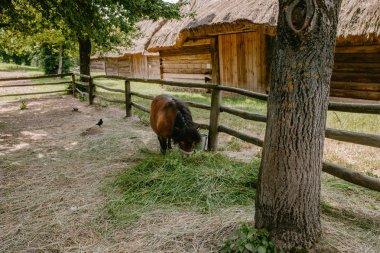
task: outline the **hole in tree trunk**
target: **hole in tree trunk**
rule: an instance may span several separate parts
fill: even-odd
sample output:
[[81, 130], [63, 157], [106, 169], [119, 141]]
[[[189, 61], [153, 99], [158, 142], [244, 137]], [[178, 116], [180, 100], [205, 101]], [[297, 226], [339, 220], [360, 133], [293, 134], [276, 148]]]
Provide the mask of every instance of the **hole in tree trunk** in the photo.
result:
[[295, 29], [300, 30], [302, 27], [305, 21], [306, 17], [306, 2], [304, 1], [300, 1], [294, 8], [292, 13], [291, 20], [293, 25]]

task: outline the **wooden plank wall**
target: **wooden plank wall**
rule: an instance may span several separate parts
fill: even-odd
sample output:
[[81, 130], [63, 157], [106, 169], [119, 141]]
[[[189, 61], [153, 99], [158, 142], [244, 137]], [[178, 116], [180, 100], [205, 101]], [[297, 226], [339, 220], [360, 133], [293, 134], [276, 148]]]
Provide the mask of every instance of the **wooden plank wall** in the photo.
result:
[[223, 84], [231, 86], [264, 93], [267, 91], [266, 64], [266, 52], [265, 48], [266, 42], [266, 37], [264, 32], [259, 31], [257, 32], [252, 32], [233, 34], [219, 35], [219, 54], [221, 82]]
[[94, 59], [93, 58], [90, 62], [90, 71], [93, 72], [105, 72], [105, 64], [104, 60]]
[[160, 65], [159, 56], [132, 55], [122, 57], [118, 58], [110, 58], [106, 59], [105, 64], [105, 69], [106, 75], [111, 75], [127, 77], [133, 78], [154, 79], [160, 79]]
[[149, 56], [147, 57], [148, 71], [148, 79], [160, 79], [160, 60], [159, 56]]
[[205, 79], [206, 77], [211, 79], [211, 66], [210, 43], [210, 39], [199, 39], [201, 40], [191, 41], [184, 43], [183, 47], [179, 49], [166, 50], [160, 52], [161, 61], [161, 65], [162, 79], [170, 81], [176, 81], [196, 83], [205, 83]]
[[107, 58], [105, 61], [105, 71], [106, 75], [109, 75], [118, 76], [119, 74], [118, 59], [112, 58]]
[[127, 57], [118, 58], [118, 75], [121, 76], [126, 77], [130, 77], [132, 74], [132, 57], [130, 56], [125, 56]]
[[140, 78], [144, 79], [147, 78], [147, 57], [143, 55], [133, 55], [132, 58], [132, 73], [131, 73], [133, 78]]
[[369, 45], [365, 46], [336, 46], [335, 59], [330, 92], [330, 96], [362, 99], [375, 100], [380, 101], [380, 45]]

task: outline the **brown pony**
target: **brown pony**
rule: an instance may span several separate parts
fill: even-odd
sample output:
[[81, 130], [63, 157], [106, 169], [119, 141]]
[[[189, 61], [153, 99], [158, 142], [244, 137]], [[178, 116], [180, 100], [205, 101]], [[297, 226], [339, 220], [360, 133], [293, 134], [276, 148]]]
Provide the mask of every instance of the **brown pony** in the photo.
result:
[[201, 137], [197, 130], [198, 126], [193, 122], [191, 113], [187, 105], [183, 102], [167, 94], [163, 94], [155, 97], [151, 105], [150, 120], [150, 124], [154, 132], [157, 134], [160, 145], [160, 150], [162, 154], [165, 154], [167, 149], [171, 149], [171, 139], [173, 139], [174, 143], [179, 145], [180, 150], [185, 154], [188, 155], [192, 153], [193, 147], [201, 141]]

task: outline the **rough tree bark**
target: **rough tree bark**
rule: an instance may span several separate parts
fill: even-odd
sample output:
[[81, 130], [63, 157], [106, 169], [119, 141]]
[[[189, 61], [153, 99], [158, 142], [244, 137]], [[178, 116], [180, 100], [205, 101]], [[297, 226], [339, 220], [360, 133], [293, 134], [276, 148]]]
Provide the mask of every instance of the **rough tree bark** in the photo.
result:
[[[79, 43], [80, 63], [80, 73], [86, 75], [90, 75], [90, 62], [91, 46], [91, 42], [89, 38], [87, 37], [83, 38], [79, 38]], [[88, 81], [88, 80], [81, 78], [82, 81]]]
[[257, 228], [268, 228], [277, 247], [287, 250], [298, 250], [311, 247], [319, 238], [321, 234], [320, 209], [320, 177], [322, 169], [322, 160], [330, 79], [332, 73], [338, 16], [341, 0], [279, 0], [279, 13], [276, 42], [275, 42], [271, 89], [268, 102], [268, 118], [257, 192], [255, 220]]

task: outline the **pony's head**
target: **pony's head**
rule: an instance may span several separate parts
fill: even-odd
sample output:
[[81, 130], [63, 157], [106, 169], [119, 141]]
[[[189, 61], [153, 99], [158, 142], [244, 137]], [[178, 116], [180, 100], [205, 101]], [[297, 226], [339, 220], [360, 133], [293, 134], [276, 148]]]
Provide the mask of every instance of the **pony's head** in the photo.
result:
[[175, 143], [179, 145], [179, 147], [183, 153], [188, 155], [192, 153], [194, 148], [201, 140], [201, 136], [196, 128], [200, 127], [194, 124], [193, 126], [181, 128], [176, 127], [173, 133], [172, 138], [174, 142]]

